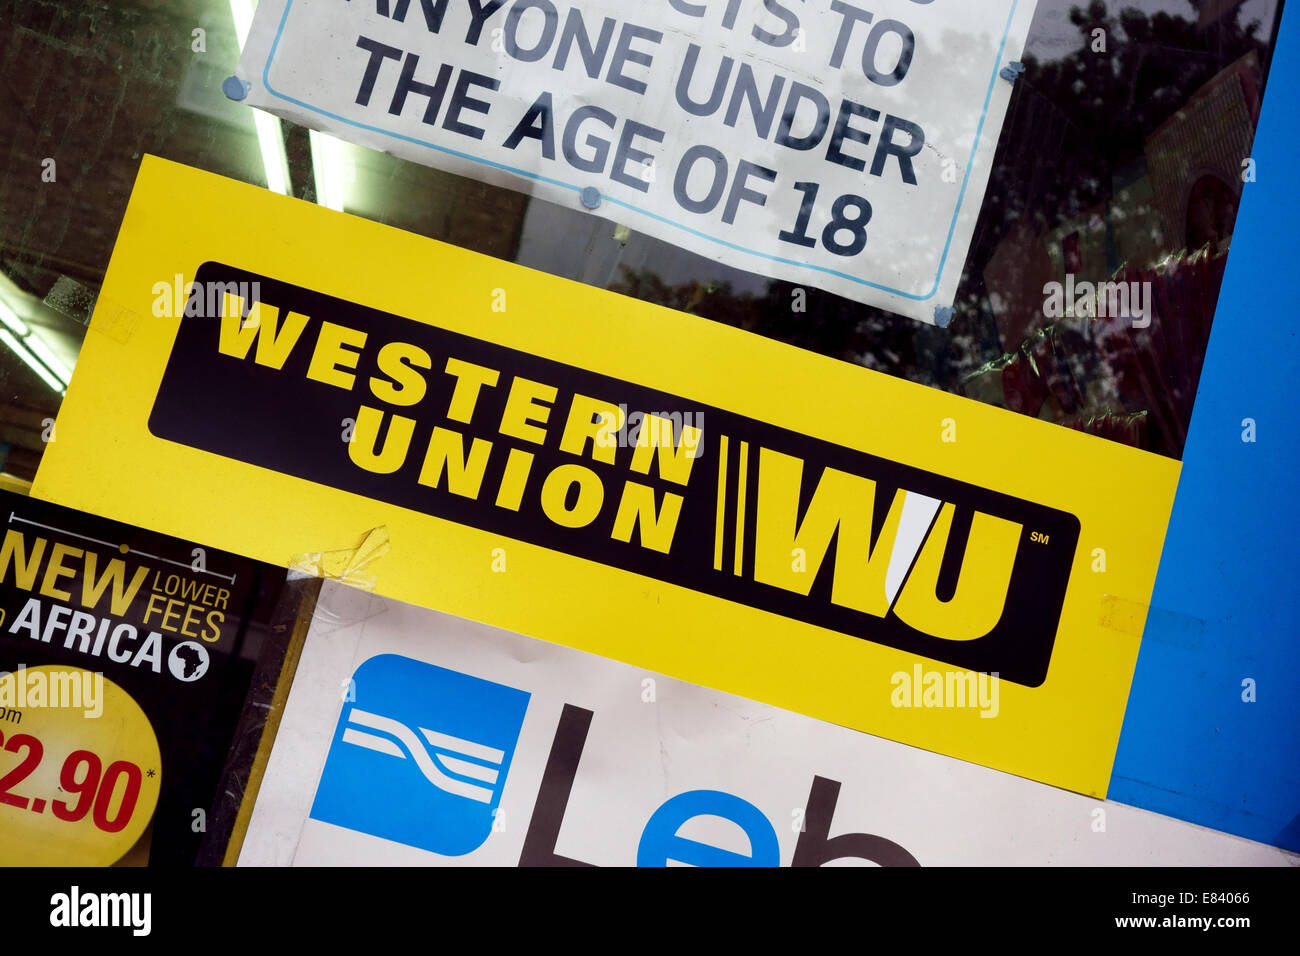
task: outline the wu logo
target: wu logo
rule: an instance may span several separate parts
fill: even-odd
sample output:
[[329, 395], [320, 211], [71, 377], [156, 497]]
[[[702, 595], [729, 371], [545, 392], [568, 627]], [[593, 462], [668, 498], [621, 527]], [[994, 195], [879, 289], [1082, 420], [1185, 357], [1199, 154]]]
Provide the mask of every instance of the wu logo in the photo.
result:
[[310, 814], [311, 818], [448, 856], [464, 855], [480, 847], [492, 832], [493, 815], [498, 806], [530, 697], [526, 692], [400, 656], [384, 655], [366, 660], [353, 675], [356, 700], [344, 704]]

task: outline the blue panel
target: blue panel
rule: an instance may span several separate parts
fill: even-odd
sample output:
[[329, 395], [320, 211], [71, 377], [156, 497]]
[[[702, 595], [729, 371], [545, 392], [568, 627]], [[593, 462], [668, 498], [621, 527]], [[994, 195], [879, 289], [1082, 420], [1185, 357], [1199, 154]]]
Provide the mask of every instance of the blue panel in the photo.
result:
[[[1300, 544], [1300, 451], [1295, 388], [1300, 384], [1300, 317], [1296, 313], [1300, 211], [1295, 165], [1300, 149], [1294, 113], [1300, 98], [1300, 2], [1286, 8], [1254, 150], [1258, 182], [1246, 185], [1185, 453], [1184, 466], [1111, 781], [1109, 798], [1264, 842], [1300, 850]], [[1243, 442], [1243, 419], [1256, 421], [1257, 442]], [[1243, 702], [1243, 680], [1254, 680], [1256, 702]]]

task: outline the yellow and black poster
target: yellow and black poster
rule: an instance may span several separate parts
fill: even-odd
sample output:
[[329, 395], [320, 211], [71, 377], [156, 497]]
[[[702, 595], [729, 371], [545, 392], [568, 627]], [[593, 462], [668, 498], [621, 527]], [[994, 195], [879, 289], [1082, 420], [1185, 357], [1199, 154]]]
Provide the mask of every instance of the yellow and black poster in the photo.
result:
[[[381, 527], [393, 548], [373, 569], [379, 592], [1086, 793], [1104, 794], [1178, 472], [1178, 463], [711, 323], [146, 157], [35, 494], [284, 565], [296, 554], [350, 548]], [[993, 681], [997, 706], [952, 707], [951, 692]]]
[[219, 864], [239, 809], [239, 794], [226, 792], [227, 773], [257, 748], [261, 722], [248, 701], [269, 697], [277, 678], [282, 645], [267, 627], [285, 575], [281, 569], [12, 493], [0, 494], [0, 865], [94, 866]]

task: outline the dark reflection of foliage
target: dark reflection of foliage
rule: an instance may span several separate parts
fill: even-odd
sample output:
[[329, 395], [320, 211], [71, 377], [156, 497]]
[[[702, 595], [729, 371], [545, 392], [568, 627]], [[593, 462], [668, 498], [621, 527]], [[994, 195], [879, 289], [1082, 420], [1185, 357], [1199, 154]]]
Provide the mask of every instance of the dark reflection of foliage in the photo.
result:
[[[1054, 226], [1107, 198], [1112, 173], [1143, 154], [1144, 139], [1183, 105], [1189, 97], [1227, 66], [1253, 50], [1264, 60], [1266, 50], [1257, 21], [1242, 25], [1234, 16], [1207, 30], [1198, 27], [1196, 5], [1189, 0], [1190, 18], [1160, 12], [1150, 16], [1130, 8], [1111, 14], [1103, 0], [1093, 0], [1085, 7], [1073, 7], [1069, 16], [1086, 45], [1071, 57], [1044, 63], [1026, 56], [1025, 88], [1017, 89], [1017, 96], [1045, 97], [1087, 140], [1088, 149], [1072, 163], [1042, 164], [1032, 176], [1016, 175], [1009, 169], [996, 170], [1000, 205], [1007, 215], [1037, 217]], [[1089, 44], [1095, 29], [1106, 31], [1108, 53], [1094, 55]], [[1007, 150], [1000, 149], [998, 163], [1005, 163]]]
[[[763, 295], [736, 295], [729, 286], [666, 286], [653, 275], [625, 270], [614, 289], [955, 393], [979, 372], [1045, 347], [1042, 343], [1002, 343], [984, 284], [983, 273], [999, 244], [1018, 223], [1038, 234], [1073, 220], [1112, 197], [1114, 174], [1143, 157], [1144, 141], [1219, 72], [1253, 50], [1265, 64], [1268, 50], [1259, 22], [1241, 23], [1240, 10], [1205, 29], [1198, 24], [1198, 2], [1187, 0], [1187, 15], [1142, 12], [1096, 0], [1071, 9], [1070, 18], [1085, 45], [1075, 54], [1046, 63], [1026, 56], [1026, 72], [1017, 82], [949, 329], [939, 329], [806, 287], [806, 312], [793, 311], [795, 284], [773, 279]], [[1176, 429], [1147, 428], [1146, 394], [1122, 407], [1080, 408], [1061, 401], [1055, 421], [1173, 456], [1181, 456], [1182, 436]], [[1078, 333], [1064, 328], [1044, 330], [1058, 359], [1052, 365], [1088, 376], [1116, 374], [1078, 344]], [[1095, 29], [1106, 30], [1108, 53], [1092, 53], [1090, 39]], [[1186, 390], [1189, 383], [1169, 383], [1168, 389]]]

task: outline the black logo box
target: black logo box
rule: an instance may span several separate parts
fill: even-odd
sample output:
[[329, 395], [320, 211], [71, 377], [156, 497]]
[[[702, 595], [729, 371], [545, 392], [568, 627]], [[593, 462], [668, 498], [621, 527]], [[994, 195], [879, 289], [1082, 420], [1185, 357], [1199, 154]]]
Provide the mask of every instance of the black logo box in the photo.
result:
[[[1046, 677], [1080, 529], [1075, 515], [841, 446], [677, 396], [477, 339], [215, 262], [204, 263], [197, 272], [192, 297], [171, 352], [148, 424], [155, 437], [657, 579], [966, 669], [991, 673], [1026, 686], [1040, 686]], [[972, 514], [977, 510], [1020, 524], [1022, 533], [1001, 620], [987, 636], [971, 641], [948, 641], [915, 631], [893, 614], [879, 618], [830, 603], [833, 542], [807, 597], [733, 573], [737, 470], [734, 459], [728, 469], [729, 496], [722, 538], [729, 543], [720, 571], [714, 565], [720, 435], [727, 435], [733, 460], [742, 441], [804, 459], [801, 517], [826, 466], [877, 482], [873, 542], [898, 488], [955, 504], [956, 512], [940, 579], [940, 599], [954, 590]], [[559, 451], [563, 417], [574, 392], [647, 413], [681, 414], [685, 421], [703, 421], [703, 436], [687, 488], [630, 471], [622, 457], [616, 466]], [[540, 477], [559, 465], [580, 463], [620, 484], [626, 478], [655, 486], [658, 502], [665, 491], [686, 494], [671, 550], [666, 554], [608, 536], [619, 495], [607, 494], [598, 517], [586, 528], [559, 527], [542, 512], [536, 492]], [[233, 290], [243, 283], [283, 317], [293, 311], [310, 318], [282, 371], [267, 367], [219, 353], [220, 295], [210, 316], [204, 290], [220, 283]], [[476, 501], [418, 483], [424, 441], [435, 424], [495, 443], [480, 497]], [[392, 475], [371, 474], [353, 464], [342, 436], [344, 419], [355, 419], [362, 403], [418, 420], [406, 463]], [[380, 346], [395, 341], [418, 345], [434, 359], [426, 397], [414, 408], [387, 408], [370, 394], [366, 381], [379, 373], [374, 360]], [[516, 441], [496, 432], [513, 375], [552, 385], [559, 389], [543, 446]], [[368, 333], [351, 392], [305, 377], [322, 320]], [[501, 371], [498, 387], [481, 389], [472, 425], [442, 420], [454, 381], [440, 372], [448, 356]], [[536, 455], [523, 504], [516, 513], [493, 503], [506, 455], [497, 446], [520, 447]], [[682, 342], [610, 342], [613, 349], [662, 348], [665, 363], [691, 351]], [[754, 528], [758, 467], [750, 455], [744, 528]], [[743, 569], [753, 572], [753, 538], [748, 534], [743, 545]], [[571, 581], [555, 581], [556, 600], [570, 600]], [[1048, 536], [1050, 544], [1029, 544], [1034, 532]], [[831, 410], [836, 414], [872, 414], [866, 409]], [[239, 508], [239, 489], [231, 488], [231, 507]], [[436, 322], [438, 305], [432, 301], [427, 319]], [[755, 391], [771, 385], [755, 380]]]

